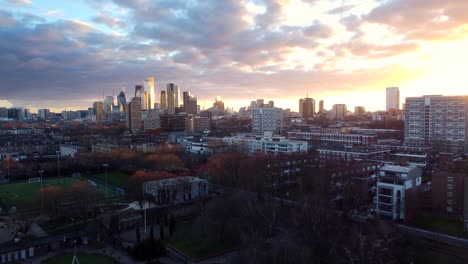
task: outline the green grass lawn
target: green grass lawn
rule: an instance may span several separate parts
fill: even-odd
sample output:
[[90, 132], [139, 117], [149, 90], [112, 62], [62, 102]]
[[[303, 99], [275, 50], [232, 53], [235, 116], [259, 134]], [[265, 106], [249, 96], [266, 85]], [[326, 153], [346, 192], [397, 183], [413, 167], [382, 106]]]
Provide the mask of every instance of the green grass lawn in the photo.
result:
[[[12, 206], [16, 206], [18, 208], [26, 208], [31, 207], [38, 206], [40, 202], [40, 182], [33, 183], [23, 182], [18, 182], [20, 183], [15, 183], [0, 185], [0, 207], [4, 210], [9, 210]], [[59, 186], [64, 188], [68, 188], [76, 182], [76, 181], [83, 180], [83, 178], [77, 177], [67, 177], [63, 178], [43, 179], [43, 188], [51, 186]], [[108, 192], [110, 197], [114, 197], [119, 195], [114, 191], [116, 190], [109, 185]], [[100, 192], [105, 193], [106, 191], [105, 185], [99, 183], [97, 188]]]
[[[116, 186], [122, 188], [126, 186], [129, 178], [132, 176], [119, 171], [111, 172], [109, 170], [108, 175], [108, 184]], [[97, 174], [92, 176], [102, 181], [103, 182], [105, 182], [105, 173], [101, 173], [103, 174]]]
[[[92, 264], [110, 264], [114, 263], [114, 259], [108, 256], [97, 254], [90, 254], [78, 253], [77, 256], [79, 263]], [[43, 262], [45, 264], [68, 264], [72, 263], [73, 255], [74, 254], [64, 254], [66, 255], [61, 255], [53, 257]]]
[[[15, 183], [0, 185], [0, 207], [7, 208], [11, 208], [12, 206], [21, 207], [27, 207], [37, 205], [40, 201], [39, 197], [40, 193], [40, 182], [33, 183], [23, 182]], [[60, 186], [66, 188], [71, 186], [75, 182], [80, 178], [57, 178], [55, 179], [43, 179], [43, 188], [50, 186]]]
[[210, 229], [213, 231], [206, 234], [198, 239], [191, 239], [190, 233], [192, 232], [191, 226], [193, 222], [177, 222], [175, 232], [171, 239], [169, 240], [168, 244], [172, 246], [178, 250], [194, 259], [198, 259], [206, 257], [227, 251], [235, 248], [240, 244], [235, 239], [231, 239], [228, 237], [220, 241], [216, 228]]
[[443, 233], [449, 235], [468, 238], [468, 233], [464, 231], [462, 222], [454, 220], [439, 217], [424, 215], [420, 215], [415, 217], [415, 219], [410, 222], [410, 225], [416, 227], [433, 231]]

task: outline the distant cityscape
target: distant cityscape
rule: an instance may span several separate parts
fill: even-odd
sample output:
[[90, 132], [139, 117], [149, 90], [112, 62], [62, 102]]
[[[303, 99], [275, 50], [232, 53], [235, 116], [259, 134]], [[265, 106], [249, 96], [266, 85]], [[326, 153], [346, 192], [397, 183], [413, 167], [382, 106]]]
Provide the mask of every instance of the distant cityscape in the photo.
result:
[[[103, 235], [122, 245], [137, 248], [141, 231], [154, 225], [160, 227], [158, 242], [173, 234], [176, 220], [162, 225], [161, 214], [174, 218], [180, 207], [190, 211], [199, 201], [231, 207], [226, 199], [234, 199], [237, 204], [254, 203], [260, 208], [267, 206], [256, 202], [268, 199], [276, 212], [306, 206], [313, 199], [326, 214], [344, 214], [352, 219], [343, 223], [347, 229], [355, 222], [387, 221], [405, 224], [403, 230], [417, 226], [416, 237], [428, 233], [445, 243], [457, 241], [444, 238], [442, 234], [464, 235], [468, 230], [468, 179], [466, 175], [468, 146], [468, 96], [425, 95], [418, 97], [407, 97], [401, 105], [399, 87], [386, 87], [385, 111], [367, 112], [364, 106], [356, 106], [351, 113], [345, 104], [336, 104], [329, 110], [325, 110], [323, 99], [318, 102], [307, 95], [298, 99], [299, 113], [276, 107], [274, 101], [258, 99], [236, 112], [226, 107], [218, 96], [211, 107], [201, 110], [196, 98], [188, 91], [181, 92], [178, 85], [170, 83], [156, 96], [153, 77], [149, 77], [132, 92], [130, 101], [122, 90], [115, 98], [109, 95], [102, 101], [96, 101], [88, 110], [54, 113], [47, 109], [39, 109], [37, 114], [21, 108], [0, 108], [0, 182], [0, 213], [8, 219], [20, 213], [47, 216], [52, 220], [33, 220], [42, 227], [55, 221], [70, 225], [63, 217], [92, 221], [103, 228], [97, 231], [83, 221], [80, 225], [88, 226], [77, 233], [53, 231], [30, 240], [12, 226], [0, 249], [0, 257], [13, 259], [16, 253], [24, 259], [46, 254], [45, 245], [66, 248], [73, 244], [50, 236], [57, 232], [75, 240], [84, 238], [98, 242]], [[451, 233], [450, 229], [436, 229], [418, 222], [421, 217], [438, 221], [448, 221], [462, 233]], [[17, 188], [30, 188], [39, 195], [26, 200], [9, 192]], [[203, 215], [197, 208], [197, 216], [179, 215], [182, 219], [189, 217], [194, 231], [204, 229], [197, 225]], [[209, 207], [210, 219], [217, 225], [223, 225], [218, 215], [223, 209]], [[250, 194], [239, 201], [233, 188], [239, 188]], [[125, 201], [125, 210], [113, 209], [123, 204], [112, 200], [106, 205], [109, 198]], [[132, 248], [130, 255], [135, 259], [141, 258], [141, 253]], [[245, 248], [235, 254], [240, 257], [247, 252]], [[229, 213], [230, 217], [248, 217], [243, 214], [235, 216]], [[115, 235], [104, 234], [102, 230], [107, 230]], [[81, 205], [80, 199], [85, 199], [86, 206]], [[151, 256], [162, 256], [162, 251]], [[274, 222], [275, 229], [282, 224]], [[237, 233], [231, 229], [230, 237]]]

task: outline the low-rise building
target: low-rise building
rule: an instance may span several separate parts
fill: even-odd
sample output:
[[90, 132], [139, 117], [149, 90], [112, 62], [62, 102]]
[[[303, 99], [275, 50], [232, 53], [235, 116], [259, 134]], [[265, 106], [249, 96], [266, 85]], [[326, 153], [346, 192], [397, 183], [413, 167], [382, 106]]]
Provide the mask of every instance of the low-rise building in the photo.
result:
[[153, 197], [153, 202], [158, 205], [168, 205], [181, 203], [190, 200], [200, 198], [207, 196], [209, 192], [209, 188], [208, 181], [204, 179], [196, 177], [186, 176], [188, 177], [178, 177], [144, 182], [143, 189], [145, 194]]
[[69, 157], [74, 158], [77, 153], [82, 153], [87, 151], [88, 150], [84, 147], [83, 147], [76, 145], [60, 145], [60, 156], [65, 157]]
[[417, 193], [422, 182], [422, 171], [420, 168], [412, 166], [405, 167], [407, 166], [384, 165], [379, 170], [377, 175], [376, 204], [376, 210], [377, 214], [384, 217], [388, 217], [394, 220], [406, 220], [411, 219], [412, 216], [417, 203], [416, 199]]
[[258, 151], [268, 153], [285, 153], [304, 152], [308, 152], [308, 143], [305, 141], [298, 141], [286, 139], [285, 137], [279, 136], [273, 136], [273, 132], [265, 132], [263, 136], [241, 135], [230, 137], [224, 137], [222, 142], [232, 145], [238, 145], [246, 148], [247, 152], [256, 152]]

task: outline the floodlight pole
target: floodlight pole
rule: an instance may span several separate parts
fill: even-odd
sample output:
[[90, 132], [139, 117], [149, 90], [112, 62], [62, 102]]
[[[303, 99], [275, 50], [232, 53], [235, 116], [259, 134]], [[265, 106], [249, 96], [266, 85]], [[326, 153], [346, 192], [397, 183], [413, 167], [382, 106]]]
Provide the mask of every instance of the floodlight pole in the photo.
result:
[[8, 181], [10, 181], [10, 160], [11, 156], [10, 149], [10, 142], [7, 142], [8, 146], [8, 154], [7, 165], [7, 169]]
[[105, 182], [106, 188], [105, 186], [106, 190], [106, 199], [108, 196], [108, 180], [107, 169], [109, 165], [109, 164], [106, 163], [101, 165], [105, 168]]
[[57, 157], [57, 176], [60, 177], [60, 166], [59, 159], [60, 151], [56, 151]]
[[38, 172], [40, 173], [40, 184], [41, 200], [41, 208], [43, 208], [43, 184], [42, 180], [43, 178], [43, 174], [44, 170], [42, 169], [41, 168]]

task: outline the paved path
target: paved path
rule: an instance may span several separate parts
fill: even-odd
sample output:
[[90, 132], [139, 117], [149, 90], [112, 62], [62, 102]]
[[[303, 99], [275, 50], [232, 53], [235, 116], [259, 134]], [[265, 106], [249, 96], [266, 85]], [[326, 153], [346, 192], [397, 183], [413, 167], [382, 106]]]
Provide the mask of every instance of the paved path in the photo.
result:
[[399, 228], [415, 235], [434, 240], [457, 246], [463, 247], [467, 247], [468, 249], [468, 239], [461, 238], [444, 234], [439, 233], [427, 230], [416, 228], [405, 225], [397, 225], [398, 229]]
[[33, 236], [38, 238], [41, 237], [45, 237], [49, 235], [36, 223], [32, 223], [27, 233]]
[[[91, 249], [84, 247], [77, 248], [77, 253], [96, 253], [113, 257], [115, 259], [121, 263], [145, 263], [143, 262], [138, 262], [134, 260], [122, 250], [118, 250], [108, 245], [101, 249]], [[52, 252], [48, 254], [37, 257], [32, 260], [28, 260], [23, 263], [30, 263], [39, 264], [48, 259], [54, 256], [63, 254], [68, 253], [73, 253], [74, 249], [70, 248], [65, 250], [61, 250], [57, 252]]]

